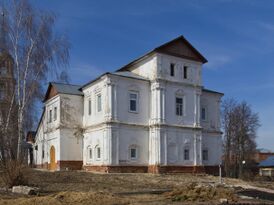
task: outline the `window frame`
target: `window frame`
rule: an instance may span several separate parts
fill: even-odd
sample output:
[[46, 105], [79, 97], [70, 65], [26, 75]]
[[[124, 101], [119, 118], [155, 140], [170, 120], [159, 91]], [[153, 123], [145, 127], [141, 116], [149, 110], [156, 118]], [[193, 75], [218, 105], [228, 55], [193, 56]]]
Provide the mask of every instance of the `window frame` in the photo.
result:
[[[185, 161], [189, 161], [190, 159], [190, 152], [189, 148], [184, 148], [184, 159]], [[186, 152], [187, 150], [187, 154], [186, 156]]]
[[[132, 113], [138, 113], [139, 111], [139, 92], [137, 91], [129, 91], [128, 94], [128, 111]], [[135, 100], [136, 106], [136, 110], [132, 110], [131, 107], [131, 101], [134, 101]], [[131, 98], [131, 94], [132, 94], [136, 95], [136, 99], [133, 99]]]
[[0, 83], [0, 100], [4, 100], [6, 98], [6, 94], [5, 89], [6, 91], [5, 87], [5, 83]]
[[52, 123], [52, 109], [50, 109], [49, 112], [49, 123]]
[[[207, 113], [207, 107], [203, 106], [201, 108], [201, 120], [203, 121], [207, 121], [208, 118]], [[204, 119], [203, 116], [203, 109], [204, 111]]]
[[183, 66], [183, 77], [184, 79], [188, 79], [188, 66]]
[[[98, 113], [102, 111], [102, 95], [103, 94], [99, 93], [96, 95], [97, 101], [97, 111]], [[100, 98], [100, 103], [99, 101]]]
[[[204, 161], [208, 161], [209, 159], [209, 150], [207, 149], [203, 149], [202, 152], [202, 160]], [[206, 152], [206, 155], [203, 154]], [[205, 158], [205, 156], [206, 156], [206, 157]]]
[[173, 77], [175, 76], [175, 63], [170, 63], [170, 76]]
[[88, 146], [87, 149], [87, 161], [91, 161], [93, 158], [93, 150], [91, 146]]
[[[130, 150], [130, 159], [132, 160], [136, 160], [137, 158], [137, 148], [135, 147], [131, 147]], [[135, 150], [134, 153], [135, 156], [132, 156], [133, 152], [131, 151]]]
[[57, 119], [57, 106], [55, 106], [54, 109], [53, 120], [56, 121]]
[[92, 102], [91, 98], [88, 98], [88, 115], [91, 116], [92, 114]]
[[[101, 160], [102, 156], [101, 148], [98, 144], [95, 148], [96, 152], [96, 160]], [[99, 151], [99, 152], [98, 153], [98, 151]]]
[[[137, 145], [133, 144], [134, 145], [130, 145], [128, 149], [128, 154], [129, 160], [134, 161], [138, 160], [139, 151], [139, 147]], [[135, 157], [132, 157], [132, 150], [135, 150]]]
[[[175, 112], [176, 116], [182, 117], [183, 115], [184, 117], [184, 96], [180, 96], [176, 95], [175, 98]], [[177, 99], [181, 99], [182, 101], [182, 103], [181, 104], [177, 103]], [[180, 109], [178, 113], [177, 110], [178, 112], [178, 105], [180, 106], [179, 109]]]
[[6, 66], [2, 66], [1, 68], [0, 66], [0, 76], [6, 76], [8, 73], [8, 68]]

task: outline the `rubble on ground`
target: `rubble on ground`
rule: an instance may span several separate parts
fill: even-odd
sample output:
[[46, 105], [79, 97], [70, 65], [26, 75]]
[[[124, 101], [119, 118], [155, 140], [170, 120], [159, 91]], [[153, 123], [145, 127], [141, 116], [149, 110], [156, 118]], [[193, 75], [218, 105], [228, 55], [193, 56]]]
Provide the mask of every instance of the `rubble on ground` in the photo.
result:
[[38, 193], [39, 189], [39, 188], [34, 187], [22, 186], [13, 186], [12, 189], [12, 193], [15, 193], [27, 195], [36, 195]]
[[180, 201], [195, 202], [216, 201], [220, 201], [220, 199], [223, 199], [223, 201], [235, 202], [238, 198], [235, 194], [234, 190], [232, 188], [228, 188], [223, 185], [208, 185], [202, 184], [192, 183], [190, 184], [185, 186], [181, 188], [178, 188], [170, 192], [164, 193], [165, 196], [173, 201]]

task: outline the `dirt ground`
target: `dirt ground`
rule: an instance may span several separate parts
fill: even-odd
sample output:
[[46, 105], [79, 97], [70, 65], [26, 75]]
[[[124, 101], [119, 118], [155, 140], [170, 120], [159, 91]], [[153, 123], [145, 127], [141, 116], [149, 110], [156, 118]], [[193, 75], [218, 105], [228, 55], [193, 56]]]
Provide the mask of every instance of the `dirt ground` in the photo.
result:
[[[158, 175], [148, 174], [108, 174], [92, 173], [80, 171], [71, 171], [53, 172], [34, 170], [29, 170], [26, 174], [28, 181], [28, 186], [40, 187], [39, 196], [26, 196], [15, 194], [8, 192], [0, 191], [0, 204], [4, 204], [8, 205], [15, 204], [19, 205], [36, 204], [42, 205], [85, 204], [94, 204], [98, 205], [103, 204], [160, 204], [209, 204], [219, 204], [221, 198], [227, 199], [231, 202], [244, 202], [235, 193], [235, 189], [230, 187], [218, 186], [219, 178], [207, 175], [175, 174]], [[256, 186], [273, 189], [274, 191], [274, 183], [246, 182], [240, 180], [230, 179], [223, 179], [226, 185]], [[0, 181], [0, 187], [5, 186]]]

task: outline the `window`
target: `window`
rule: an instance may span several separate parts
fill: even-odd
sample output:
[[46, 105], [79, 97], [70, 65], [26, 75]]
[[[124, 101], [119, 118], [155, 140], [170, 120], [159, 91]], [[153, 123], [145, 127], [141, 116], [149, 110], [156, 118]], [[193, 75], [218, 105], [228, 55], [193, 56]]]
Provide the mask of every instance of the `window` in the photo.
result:
[[138, 100], [138, 93], [136, 92], [130, 92], [129, 95], [129, 111], [132, 112], [137, 112], [138, 110], [137, 106]]
[[44, 160], [44, 148], [42, 151], [42, 157]]
[[137, 157], [137, 152], [136, 148], [131, 148], [130, 151], [130, 155], [131, 159], [136, 159]]
[[100, 112], [101, 112], [102, 108], [101, 102], [102, 104], [101, 98], [101, 94], [98, 94], [97, 97], [97, 111]]
[[175, 64], [171, 63], [170, 66], [170, 76], [174, 76], [175, 72]]
[[204, 151], [203, 149], [202, 156], [203, 160], [206, 161], [208, 160], [208, 151], [206, 148]]
[[89, 161], [91, 158], [92, 160], [92, 155], [93, 157], [92, 152], [92, 148], [90, 147], [89, 146], [87, 150], [88, 156]]
[[188, 77], [188, 67], [186, 66], [182, 67], [184, 68], [184, 79], [187, 79]]
[[184, 160], [189, 160], [189, 149], [184, 149]]
[[181, 116], [183, 115], [183, 98], [181, 97], [176, 97], [176, 115]]
[[0, 86], [0, 100], [3, 100], [5, 97], [5, 87], [3, 83], [1, 83]]
[[91, 109], [91, 105], [92, 107], [91, 103], [91, 99], [89, 99], [88, 102], [88, 115], [91, 115], [92, 110]]
[[49, 113], [49, 123], [53, 122], [52, 121], [52, 110], [50, 110]]
[[206, 119], [206, 108], [204, 107], [202, 107], [201, 112], [201, 118], [204, 122]]
[[7, 73], [7, 68], [5, 67], [1, 67], [0, 70], [0, 77], [2, 75], [6, 75]]
[[57, 107], [54, 107], [54, 121], [57, 120]]
[[97, 159], [100, 159], [101, 157], [101, 151], [100, 147], [98, 147], [96, 148], [97, 154]]

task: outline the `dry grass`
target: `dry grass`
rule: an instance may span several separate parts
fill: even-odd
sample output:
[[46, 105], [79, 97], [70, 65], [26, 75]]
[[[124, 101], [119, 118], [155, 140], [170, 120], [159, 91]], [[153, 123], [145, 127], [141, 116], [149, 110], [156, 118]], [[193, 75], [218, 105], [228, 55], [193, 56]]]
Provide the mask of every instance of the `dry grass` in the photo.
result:
[[[28, 179], [29, 186], [39, 187], [41, 191], [39, 196], [25, 196], [8, 193], [4, 193], [0, 191], [0, 204], [12, 205], [13, 204], [37, 204], [41, 205], [58, 204], [130, 204], [153, 204], [157, 205], [170, 204], [194, 203], [203, 201], [215, 203], [221, 198], [226, 198], [232, 201], [236, 199], [233, 190], [222, 187], [214, 188], [218, 182], [218, 177], [203, 175], [181, 174], [172, 175], [134, 174], [99, 174], [77, 171], [53, 172], [29, 170], [24, 174]], [[145, 192], [151, 190], [158, 190], [161, 189], [169, 189], [174, 191], [162, 194], [152, 194], [148, 193], [138, 194], [139, 193], [126, 194], [123, 192]], [[234, 180], [226, 179], [225, 181], [230, 184], [242, 182], [239, 180]], [[0, 187], [4, 184], [0, 182]]]
[[192, 183], [188, 185], [179, 189], [174, 190], [170, 192], [164, 194], [168, 199], [169, 197], [172, 201], [176, 201], [197, 202], [207, 202], [211, 201], [211, 202], [215, 201], [217, 202], [221, 199], [227, 199], [231, 202], [235, 202], [238, 201], [238, 197], [235, 194], [234, 190], [232, 189], [225, 188], [222, 186], [201, 185], [199, 185], [195, 183]]

